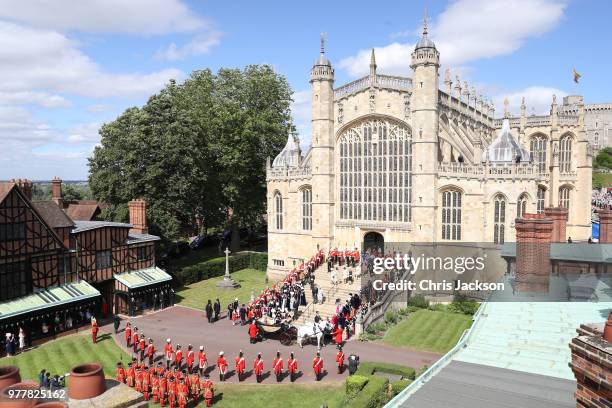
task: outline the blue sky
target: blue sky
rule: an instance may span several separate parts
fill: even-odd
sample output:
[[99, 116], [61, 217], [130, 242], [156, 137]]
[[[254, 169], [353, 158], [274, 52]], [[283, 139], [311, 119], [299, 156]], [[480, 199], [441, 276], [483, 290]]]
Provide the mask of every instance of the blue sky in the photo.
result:
[[[523, 0], [387, 1], [287, 2], [147, 0], [85, 0], [78, 2], [66, 0], [0, 0], [0, 179], [18, 178], [49, 179], [56, 175], [68, 180], [87, 178], [87, 158], [99, 140], [97, 128], [131, 106], [142, 104], [171, 78], [184, 79], [193, 69], [231, 67], [268, 63], [287, 78], [295, 92], [293, 114], [304, 148], [309, 144], [309, 69], [319, 53], [319, 32], [327, 32], [327, 53], [336, 70], [336, 87], [367, 72], [369, 49], [375, 47], [379, 72], [409, 76], [410, 53], [419, 35], [424, 8], [428, 9], [431, 36], [440, 51], [443, 66], [495, 102], [497, 115], [502, 113], [501, 101], [508, 96], [511, 110], [516, 112], [524, 95], [530, 113], [546, 113], [553, 95], [583, 94], [587, 103], [612, 102], [612, 87], [609, 74], [612, 64], [610, 19], [612, 2], [589, 0]], [[578, 86], [571, 81], [573, 66], [584, 76]]]

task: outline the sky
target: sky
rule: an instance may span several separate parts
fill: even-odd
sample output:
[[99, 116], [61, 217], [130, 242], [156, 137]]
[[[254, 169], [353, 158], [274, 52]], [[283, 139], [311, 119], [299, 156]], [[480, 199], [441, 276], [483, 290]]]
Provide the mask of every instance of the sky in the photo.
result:
[[[425, 9], [429, 18], [429, 32], [441, 55], [441, 82], [446, 68], [495, 103], [497, 116], [503, 113], [503, 99], [510, 99], [510, 111], [518, 115], [521, 98], [525, 96], [528, 114], [548, 113], [553, 93], [560, 97], [569, 94], [583, 94], [586, 103], [612, 102], [612, 83], [610, 79], [612, 31], [610, 24], [612, 2], [605, 0], [519, 0], [339, 1], [319, 2], [293, 1], [79, 0], [0, 0], [0, 179], [23, 178], [46, 181], [57, 175], [65, 180], [85, 180], [88, 174], [87, 160], [99, 140], [98, 129], [102, 124], [113, 120], [127, 108], [142, 105], [171, 79], [184, 80], [191, 71], [204, 68], [243, 67], [249, 64], [269, 64], [287, 78], [294, 92], [292, 114], [304, 149], [310, 144], [310, 106], [309, 71], [318, 56], [320, 32], [326, 32], [326, 52], [336, 71], [336, 87], [367, 73], [370, 49], [375, 48], [379, 73], [410, 76], [410, 55], [420, 34]], [[573, 83], [572, 68], [583, 74], [579, 84]]]

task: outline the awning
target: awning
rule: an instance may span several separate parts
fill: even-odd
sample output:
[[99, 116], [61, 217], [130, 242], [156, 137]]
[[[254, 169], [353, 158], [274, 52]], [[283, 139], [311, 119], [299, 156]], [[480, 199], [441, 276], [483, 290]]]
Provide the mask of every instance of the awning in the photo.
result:
[[161, 269], [157, 267], [150, 268], [144, 269], [114, 275], [114, 278], [129, 289], [135, 289], [172, 280], [171, 276]]
[[36, 311], [84, 300], [100, 296], [100, 292], [84, 280], [77, 283], [73, 283], [45, 289], [23, 297], [0, 303], [0, 320]]

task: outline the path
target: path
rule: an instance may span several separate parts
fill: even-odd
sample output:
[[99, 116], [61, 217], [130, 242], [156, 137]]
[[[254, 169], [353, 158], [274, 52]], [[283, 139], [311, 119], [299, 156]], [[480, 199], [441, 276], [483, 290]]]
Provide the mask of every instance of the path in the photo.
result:
[[[209, 365], [216, 362], [219, 351], [223, 350], [230, 367], [230, 374], [233, 372], [234, 360], [240, 350], [244, 351], [247, 362], [247, 370], [251, 370], [256, 353], [261, 352], [265, 363], [265, 372], [269, 371], [277, 350], [281, 352], [285, 365], [290, 352], [293, 351], [299, 363], [299, 367], [303, 374], [296, 382], [314, 381], [312, 369], [312, 360], [316, 352], [316, 345], [305, 345], [302, 350], [297, 344], [288, 347], [281, 345], [279, 341], [270, 339], [256, 344], [250, 344], [247, 332], [247, 326], [233, 326], [227, 317], [213, 324], [208, 324], [202, 311], [180, 306], [175, 306], [152, 314], [132, 319], [132, 327], [138, 327], [139, 333], [152, 338], [156, 347], [161, 355], [166, 338], [172, 338], [172, 345], [181, 344], [185, 355], [188, 344], [193, 344], [196, 355], [200, 345], [204, 345]], [[418, 370], [425, 365], [431, 366], [441, 355], [433, 353], [413, 351], [374, 343], [368, 343], [351, 340], [344, 347], [346, 357], [352, 353], [359, 356], [361, 361], [387, 362], [409, 366]], [[333, 344], [322, 348], [322, 355], [327, 373], [323, 381], [340, 381], [349, 373], [338, 374], [335, 365], [336, 348]], [[114, 336], [119, 345], [125, 349], [124, 333], [125, 321], [123, 321], [119, 333]], [[270, 375], [262, 382], [269, 384], [276, 383], [274, 376]], [[102, 327], [103, 331], [112, 332], [114, 327], [110, 324]], [[218, 373], [215, 369], [210, 376], [214, 381], [218, 381]], [[243, 382], [254, 383], [255, 379], [252, 374]], [[236, 375], [229, 375], [228, 382], [237, 382]], [[288, 379], [284, 379], [282, 383], [289, 383]]]

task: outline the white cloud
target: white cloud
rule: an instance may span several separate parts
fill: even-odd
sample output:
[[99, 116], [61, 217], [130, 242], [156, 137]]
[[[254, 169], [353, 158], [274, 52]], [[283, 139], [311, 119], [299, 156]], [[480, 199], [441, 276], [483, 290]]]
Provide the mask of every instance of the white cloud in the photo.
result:
[[107, 72], [77, 48], [78, 44], [59, 32], [43, 29], [37, 29], [0, 21], [0, 92], [34, 92], [39, 89], [50, 90], [54, 92], [67, 92], [89, 97], [132, 96], [142, 96], [151, 94], [161, 88], [165, 82], [172, 78], [180, 79], [185, 75], [178, 69], [166, 69], [149, 73], [113, 73]]
[[525, 98], [526, 111], [527, 115], [541, 115], [549, 113], [553, 94], [557, 96], [557, 100], [560, 105], [561, 97], [568, 95], [565, 91], [550, 87], [532, 86], [521, 90], [505, 92], [496, 95], [493, 99], [496, 111], [496, 116], [499, 117], [504, 114], [504, 101], [507, 97], [509, 104], [508, 109], [511, 116], [518, 116], [520, 113], [520, 109], [522, 98]]
[[[559, 24], [563, 17], [566, 6], [566, 0], [515, 0], [510, 4], [504, 0], [459, 0], [450, 4], [438, 17], [429, 30], [430, 34], [440, 52], [442, 63], [449, 66], [460, 64], [475, 60], [509, 54], [520, 48], [530, 38], [536, 37], [551, 30]], [[406, 43], [394, 42], [386, 46], [376, 48], [377, 62], [382, 72], [406, 74], [409, 70], [410, 55], [414, 48], [414, 42]], [[357, 76], [366, 74], [368, 70], [369, 50], [361, 50], [355, 55], [341, 60], [338, 66], [347, 70], [350, 75]], [[392, 34], [394, 39], [408, 35], [412, 30]]]
[[291, 105], [291, 109], [293, 121], [300, 139], [300, 144], [304, 152], [310, 144], [311, 138], [311, 101], [312, 97], [311, 90], [301, 90], [303, 91], [298, 91], [293, 94], [293, 101]]
[[192, 56], [207, 54], [211, 48], [219, 44], [221, 39], [222, 34], [217, 31], [212, 31], [205, 34], [201, 34], [193, 38], [186, 44], [178, 46], [174, 43], [172, 43], [166, 47], [158, 51], [155, 56], [158, 59], [170, 61], [180, 60]]
[[112, 106], [107, 104], [93, 104], [95, 105], [91, 105], [86, 108], [88, 112], [95, 113], [107, 112], [108, 111], [112, 109]]
[[46, 28], [63, 31], [68, 30], [96, 33], [123, 33], [139, 35], [154, 35], [181, 32], [193, 32], [208, 27], [208, 21], [196, 15], [184, 2], [177, 0], [58, 0], [51, 1], [43, 0], [0, 0], [0, 18], [6, 19], [37, 27]]
[[73, 144], [78, 143], [92, 143], [94, 144], [100, 142], [100, 137], [98, 132], [101, 125], [100, 123], [95, 122], [93, 123], [83, 123], [75, 125], [68, 131], [68, 135], [66, 141]]
[[43, 107], [48, 108], [64, 107], [72, 105], [71, 103], [63, 97], [59, 95], [50, 94], [45, 92], [25, 91], [19, 92], [0, 92], [0, 105], [36, 104]]

